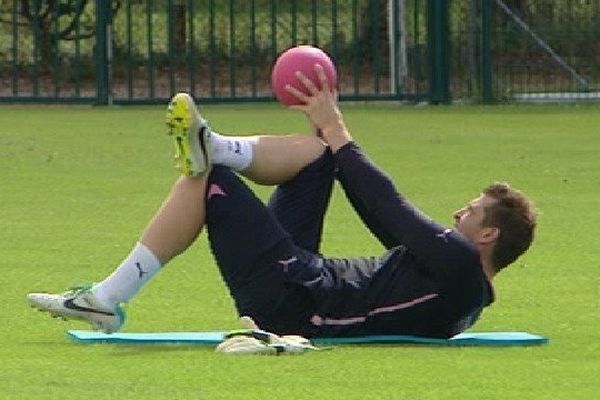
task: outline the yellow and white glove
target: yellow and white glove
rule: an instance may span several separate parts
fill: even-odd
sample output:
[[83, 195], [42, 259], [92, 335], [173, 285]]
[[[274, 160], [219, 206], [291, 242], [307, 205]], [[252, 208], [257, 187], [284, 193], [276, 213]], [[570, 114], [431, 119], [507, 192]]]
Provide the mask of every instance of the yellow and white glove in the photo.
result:
[[248, 317], [241, 317], [240, 321], [244, 328], [242, 329], [231, 331], [225, 335], [225, 340], [217, 346], [216, 351], [231, 354], [262, 354], [269, 355], [292, 354], [300, 354], [308, 351], [319, 350], [318, 348], [314, 347], [308, 339], [295, 335], [287, 335], [281, 336], [268, 332], [259, 329], [252, 319]]

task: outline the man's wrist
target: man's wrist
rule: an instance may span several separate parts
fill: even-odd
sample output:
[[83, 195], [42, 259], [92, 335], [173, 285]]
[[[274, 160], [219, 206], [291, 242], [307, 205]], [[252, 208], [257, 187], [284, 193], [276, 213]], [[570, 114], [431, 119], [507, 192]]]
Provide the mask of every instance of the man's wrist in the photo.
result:
[[339, 121], [334, 124], [325, 127], [321, 130], [323, 138], [327, 143], [330, 147], [331, 151], [335, 153], [338, 149], [346, 144], [352, 140], [352, 139], [347, 129], [342, 121]]

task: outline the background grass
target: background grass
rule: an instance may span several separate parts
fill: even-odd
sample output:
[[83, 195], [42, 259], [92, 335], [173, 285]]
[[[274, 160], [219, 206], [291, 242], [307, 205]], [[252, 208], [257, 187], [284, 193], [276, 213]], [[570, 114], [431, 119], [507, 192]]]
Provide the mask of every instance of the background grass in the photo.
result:
[[[0, 111], [0, 318], [0, 398], [74, 399], [92, 395], [95, 399], [136, 398], [260, 399], [271, 398], [318, 399], [593, 399], [600, 393], [600, 304], [598, 199], [600, 195], [600, 106], [404, 107], [388, 105], [343, 105], [348, 124], [361, 146], [398, 182], [398, 187], [429, 215], [449, 224], [451, 213], [493, 180], [506, 180], [528, 192], [541, 210], [538, 238], [530, 252], [496, 279], [497, 302], [485, 314], [474, 330], [519, 330], [548, 335], [552, 341], [547, 346], [527, 348], [434, 348], [407, 346], [340, 347], [334, 351], [295, 357], [230, 357], [212, 353], [212, 349], [184, 346], [77, 345], [65, 338], [66, 329], [87, 327], [79, 322], [63, 323], [28, 309], [24, 296], [30, 291], [60, 291], [75, 283], [102, 279], [124, 258], [177, 176], [170, 168], [170, 144], [163, 132], [163, 108], [3, 107]], [[129, 305], [125, 331], [211, 330], [237, 327], [234, 309], [212, 261], [204, 236], [196, 245], [174, 261]], [[301, 116], [272, 105], [205, 106], [204, 112], [218, 131], [239, 134], [258, 132], [304, 132], [307, 126]], [[329, 255], [378, 255], [383, 249], [362, 227], [340, 193], [336, 189], [325, 229], [324, 252]], [[268, 188], [258, 188], [262, 197], [268, 195]]]

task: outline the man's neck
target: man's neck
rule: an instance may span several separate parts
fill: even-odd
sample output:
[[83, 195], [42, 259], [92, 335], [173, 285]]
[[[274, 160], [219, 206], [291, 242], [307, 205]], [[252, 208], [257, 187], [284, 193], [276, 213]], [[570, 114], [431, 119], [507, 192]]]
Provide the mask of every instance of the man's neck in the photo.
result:
[[484, 274], [485, 274], [490, 282], [492, 281], [495, 276], [496, 272], [494, 268], [489, 264], [481, 260], [482, 265]]
[[480, 260], [482, 267], [483, 271], [487, 277], [490, 282], [493, 280], [497, 271], [494, 267], [492, 260], [491, 253], [491, 249], [487, 248], [479, 248], [480, 256]]

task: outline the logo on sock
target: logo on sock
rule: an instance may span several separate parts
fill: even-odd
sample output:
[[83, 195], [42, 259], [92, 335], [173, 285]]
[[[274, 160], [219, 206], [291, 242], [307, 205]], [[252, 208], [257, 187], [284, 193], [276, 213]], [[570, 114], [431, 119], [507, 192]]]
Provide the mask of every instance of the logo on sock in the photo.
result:
[[234, 153], [237, 154], [241, 154], [241, 145], [239, 141], [235, 141], [234, 144], [235, 142], [235, 148]]
[[143, 275], [147, 274], [148, 272], [143, 270], [141, 264], [139, 262], [135, 262], [135, 265], [138, 270], [139, 275], [139, 279], [142, 279]]

